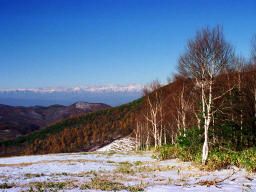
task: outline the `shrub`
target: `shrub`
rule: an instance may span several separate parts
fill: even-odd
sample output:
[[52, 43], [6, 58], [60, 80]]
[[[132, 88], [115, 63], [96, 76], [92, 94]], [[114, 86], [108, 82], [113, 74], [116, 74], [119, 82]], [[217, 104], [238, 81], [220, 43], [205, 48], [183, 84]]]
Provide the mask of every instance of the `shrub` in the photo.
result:
[[183, 147], [172, 145], [165, 145], [167, 146], [162, 146], [157, 148], [157, 151], [159, 155], [159, 158], [162, 160], [176, 158], [178, 158], [184, 161], [192, 161], [196, 159], [194, 158], [198, 156], [198, 153], [193, 153], [185, 147]]
[[[225, 168], [226, 168], [230, 165], [234, 165], [241, 168], [245, 168], [249, 171], [254, 172], [256, 172], [256, 148], [244, 149], [246, 150], [240, 151], [232, 151], [228, 149], [226, 149], [212, 148], [210, 152], [209, 153], [207, 164], [205, 168], [212, 171], [217, 169], [218, 170]], [[157, 150], [160, 160], [170, 159], [174, 158], [178, 158], [183, 161], [191, 161], [199, 165], [201, 164], [201, 149], [196, 151], [190, 150], [186, 147], [182, 147], [178, 145], [177, 146], [173, 145], [165, 145], [167, 146], [158, 147]]]
[[192, 153], [194, 153], [200, 150], [204, 140], [203, 135], [203, 129], [200, 129], [196, 127], [189, 129], [185, 130], [181, 130], [180, 133], [180, 134], [177, 139], [177, 142], [180, 147], [184, 147]]

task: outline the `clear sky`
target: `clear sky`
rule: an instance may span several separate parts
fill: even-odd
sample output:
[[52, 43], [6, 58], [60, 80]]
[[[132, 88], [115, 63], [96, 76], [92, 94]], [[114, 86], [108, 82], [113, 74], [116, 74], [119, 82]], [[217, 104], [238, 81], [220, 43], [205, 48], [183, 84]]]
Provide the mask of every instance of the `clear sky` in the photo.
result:
[[0, 88], [24, 88], [68, 86], [119, 84], [128, 84], [132, 83], [145, 84], [157, 78], [164, 81], [175, 69], [179, 55], [183, 53], [187, 40], [194, 37], [196, 30], [208, 25], [212, 27], [218, 24], [223, 25], [224, 32], [226, 39], [234, 45], [237, 53], [248, 57], [250, 50], [250, 40], [256, 32], [256, 0], [139, 0], [19, 0], [0, 0]]

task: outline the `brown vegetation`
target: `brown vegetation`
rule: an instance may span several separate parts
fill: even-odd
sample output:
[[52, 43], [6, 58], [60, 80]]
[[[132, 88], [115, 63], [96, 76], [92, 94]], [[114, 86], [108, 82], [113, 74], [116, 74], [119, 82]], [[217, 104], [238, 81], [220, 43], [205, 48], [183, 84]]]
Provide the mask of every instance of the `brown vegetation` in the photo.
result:
[[18, 137], [17, 139], [6, 141], [0, 143], [1, 155], [5, 156], [23, 154], [40, 154], [51, 153], [70, 152], [89, 151], [94, 150], [109, 143], [114, 140], [127, 135], [131, 133], [135, 124], [135, 113], [140, 109], [141, 99], [132, 103], [96, 112], [67, 119], [25, 136]]

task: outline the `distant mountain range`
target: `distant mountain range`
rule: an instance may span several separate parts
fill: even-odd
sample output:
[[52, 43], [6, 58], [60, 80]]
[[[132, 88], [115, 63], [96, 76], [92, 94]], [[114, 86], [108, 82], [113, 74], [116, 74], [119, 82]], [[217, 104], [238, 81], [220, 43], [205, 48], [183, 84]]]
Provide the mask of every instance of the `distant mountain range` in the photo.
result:
[[102, 103], [93, 103], [81, 102], [77, 102], [69, 106], [57, 105], [53, 105], [46, 107], [39, 106], [27, 107], [16, 107], [5, 105], [0, 104], [0, 141], [12, 138], [29, 133], [56, 122], [67, 118], [100, 110], [110, 108], [110, 106]]
[[62, 87], [40, 88], [29, 88], [7, 89], [0, 89], [0, 103], [3, 104], [15, 106], [35, 106], [33, 105], [47, 106], [57, 104], [65, 105], [69, 105], [75, 102], [80, 100], [90, 102], [105, 103], [112, 106], [115, 106], [127, 103], [140, 97], [141, 97], [143, 86], [136, 84], [130, 85], [118, 85], [96, 86], [90, 86], [68, 87]]

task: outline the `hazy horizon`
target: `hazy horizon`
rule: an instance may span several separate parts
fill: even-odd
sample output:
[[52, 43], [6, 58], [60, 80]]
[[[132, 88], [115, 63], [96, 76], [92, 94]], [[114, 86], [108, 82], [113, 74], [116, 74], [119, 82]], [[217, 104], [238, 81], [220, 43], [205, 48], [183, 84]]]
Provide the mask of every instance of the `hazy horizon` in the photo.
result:
[[70, 105], [76, 102], [80, 101], [92, 103], [103, 103], [107, 104], [111, 106], [115, 106], [123, 104], [139, 98], [142, 94], [143, 85], [138, 85], [133, 84], [129, 85], [116, 85], [94, 86], [87, 86], [65, 87], [36, 88], [29, 88], [7, 89], [0, 89], [0, 104], [15, 106], [33, 106], [37, 105], [42, 106], [47, 106], [56, 104], [65, 105]]

